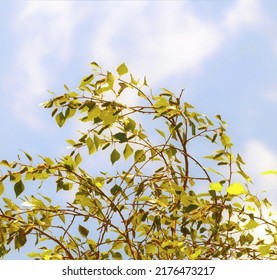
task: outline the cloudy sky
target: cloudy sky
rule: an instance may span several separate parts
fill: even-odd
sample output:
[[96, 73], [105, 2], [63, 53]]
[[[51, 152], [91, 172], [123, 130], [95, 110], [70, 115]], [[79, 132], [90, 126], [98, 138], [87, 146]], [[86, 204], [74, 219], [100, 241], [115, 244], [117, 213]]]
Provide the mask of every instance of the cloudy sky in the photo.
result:
[[190, 1], [1, 1], [0, 7], [1, 57], [0, 89], [1, 119], [0, 159], [14, 160], [20, 148], [32, 154], [56, 156], [66, 152], [66, 144], [63, 140], [71, 137], [76, 128], [68, 125], [61, 131], [50, 116], [50, 112], [37, 105], [51, 97], [47, 90], [62, 94], [64, 84], [76, 89], [81, 78], [90, 72], [89, 63], [96, 60], [104, 69], [112, 70], [122, 62], [127, 64], [131, 72], [139, 76], [147, 75], [149, 84], [155, 92], [164, 87], [178, 93], [185, 87], [187, 101], [193, 104], [202, 112], [210, 116], [220, 114], [229, 123], [229, 133], [233, 139], [235, 151], [240, 153], [247, 163], [247, 169], [254, 180], [254, 188], [259, 192], [266, 189], [271, 199], [277, 206], [277, 176], [261, 176], [260, 173], [268, 169], [277, 169], [277, 7], [277, 0], [192, 0]]

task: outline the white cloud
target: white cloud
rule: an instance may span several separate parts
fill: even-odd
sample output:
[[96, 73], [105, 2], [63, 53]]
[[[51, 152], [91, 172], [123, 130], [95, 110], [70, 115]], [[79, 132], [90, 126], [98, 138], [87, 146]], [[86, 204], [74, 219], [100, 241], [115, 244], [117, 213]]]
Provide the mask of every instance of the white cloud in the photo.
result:
[[[72, 38], [74, 29], [80, 18], [75, 12], [73, 2], [60, 2], [58, 3], [50, 2], [45, 3], [41, 2], [27, 2], [23, 5], [19, 5], [17, 10], [16, 10], [12, 29], [17, 43], [17, 49], [14, 55], [13, 62], [8, 70], [6, 80], [9, 85], [9, 94], [13, 96], [12, 109], [18, 118], [25, 122], [28, 125], [35, 128], [41, 127], [40, 121], [36, 116], [37, 105], [41, 102], [41, 96], [45, 93], [52, 76], [56, 69], [52, 72], [48, 65], [48, 59], [64, 62], [68, 59], [71, 53]], [[13, 80], [17, 81], [14, 84]]]
[[233, 6], [226, 12], [224, 17], [223, 22], [224, 29], [226, 29], [226, 31], [233, 32], [238, 32], [245, 28], [249, 26], [255, 26], [260, 22], [264, 20], [264, 17], [262, 13], [262, 8], [259, 0], [237, 0]]
[[228, 42], [230, 33], [239, 34], [248, 26], [255, 25], [262, 20], [262, 13], [257, 0], [246, 1], [233, 1], [221, 20], [212, 22], [202, 19], [193, 8], [193, 5], [181, 1], [173, 2], [171, 6], [163, 2], [158, 4], [154, 2], [141, 1], [137, 2], [95, 3], [80, 4], [68, 1], [57, 2], [27, 2], [20, 6], [14, 19], [14, 31], [17, 38], [17, 53], [13, 59], [14, 63], [8, 71], [8, 84], [12, 84], [11, 77], [17, 76], [16, 86], [11, 87], [14, 103], [14, 110], [17, 116], [33, 127], [39, 127], [39, 121], [35, 115], [35, 107], [41, 100], [40, 94], [44, 94], [51, 80], [51, 76], [56, 75], [58, 69], [47, 68], [47, 58], [63, 63], [71, 58], [73, 44], [79, 22], [86, 22], [85, 29], [80, 32], [85, 32], [88, 46], [85, 50], [86, 59], [95, 59], [102, 65], [110, 68], [125, 60], [132, 70], [139, 75], [146, 75], [152, 85], [170, 75], [192, 73], [201, 70], [203, 64], [220, 50]]
[[[185, 71], [197, 68], [205, 58], [209, 56], [218, 46], [220, 42], [220, 35], [215, 26], [198, 18], [188, 6], [184, 8], [181, 2], [174, 2], [173, 5], [153, 5], [144, 3], [138, 6], [122, 4], [109, 11], [106, 11], [107, 15], [104, 19], [101, 27], [93, 38], [91, 44], [93, 52], [106, 61], [116, 63], [127, 59], [129, 65], [136, 69], [136, 73], [145, 73], [150, 78], [152, 82], [165, 77], [169, 74], [173, 74], [181, 68]], [[126, 45], [121, 47], [117, 42], [119, 36]]]
[[[254, 187], [257, 192], [265, 191], [271, 194], [277, 194], [277, 175], [261, 175], [261, 173], [270, 170], [277, 170], [277, 155], [264, 144], [257, 140], [252, 139], [252, 140], [247, 141], [245, 151], [245, 156], [244, 158], [246, 162], [246, 167], [249, 174], [253, 179], [254, 183]], [[275, 205], [277, 202], [275, 200]]]
[[[255, 26], [263, 20], [262, 10], [257, 0], [246, 1], [232, 1], [230, 6], [225, 12], [222, 19], [216, 22], [204, 20], [197, 14], [197, 10], [187, 3], [179, 2], [173, 2], [172, 5], [149, 3], [144, 2], [138, 6], [134, 4], [128, 6], [125, 2], [106, 11], [106, 17], [102, 19], [101, 27], [93, 38], [91, 44], [91, 48], [95, 54], [105, 61], [108, 65], [119, 62], [119, 59], [126, 60], [138, 74], [146, 74], [152, 84], [169, 76], [181, 72], [185, 74], [200, 70], [204, 63], [214, 55], [230, 40], [250, 26]], [[115, 43], [122, 39], [122, 44], [127, 44], [125, 46]], [[231, 32], [234, 35], [230, 37]]]

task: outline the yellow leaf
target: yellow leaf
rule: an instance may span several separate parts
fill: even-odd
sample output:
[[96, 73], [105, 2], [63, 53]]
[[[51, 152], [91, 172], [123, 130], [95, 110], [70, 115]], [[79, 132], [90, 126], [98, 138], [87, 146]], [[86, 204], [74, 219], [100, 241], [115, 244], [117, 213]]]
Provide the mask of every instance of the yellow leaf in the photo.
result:
[[267, 170], [267, 171], [260, 173], [263, 175], [269, 175], [270, 174], [277, 175], [277, 171], [275, 170]]
[[0, 196], [3, 194], [4, 190], [4, 186], [2, 182], [0, 182]]
[[216, 183], [210, 183], [210, 190], [212, 190], [220, 192], [221, 191], [223, 187], [219, 182], [214, 182]]
[[226, 190], [228, 194], [233, 195], [237, 195], [246, 194], [247, 192], [247, 191], [241, 184], [236, 182], [236, 183], [231, 184], [227, 189], [228, 190]]
[[194, 253], [189, 256], [190, 258], [190, 259], [194, 260], [198, 258], [198, 257], [201, 253], [202, 252], [201, 248], [198, 248]]
[[126, 65], [124, 64], [126, 63], [122, 63], [122, 64], [118, 66], [117, 71], [120, 76], [125, 74], [128, 73], [128, 69]]
[[258, 249], [261, 255], [264, 256], [268, 254], [269, 254], [269, 253], [271, 246], [272, 245], [260, 245]]
[[252, 219], [243, 227], [246, 229], [253, 229], [260, 225], [260, 224], [253, 219]]
[[146, 253], [149, 254], [153, 254], [157, 253], [157, 246], [153, 244], [146, 244]]

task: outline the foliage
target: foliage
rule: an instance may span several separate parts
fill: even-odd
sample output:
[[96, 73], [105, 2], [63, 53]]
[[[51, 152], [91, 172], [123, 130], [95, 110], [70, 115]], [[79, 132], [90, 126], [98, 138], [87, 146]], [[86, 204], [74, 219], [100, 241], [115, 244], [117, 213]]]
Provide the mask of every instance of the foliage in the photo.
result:
[[[261, 200], [250, 191], [251, 179], [243, 170], [244, 161], [239, 154], [233, 154], [231, 138], [226, 134], [226, 123], [218, 114], [213, 121], [206, 116], [197, 112], [193, 106], [184, 101], [183, 90], [178, 97], [166, 88], [154, 96], [145, 79], [141, 82], [132, 76], [124, 63], [119, 66], [115, 74], [108, 72], [104, 73], [97, 63], [91, 63], [92, 73], [81, 80], [78, 91], [72, 91], [65, 85], [65, 92], [44, 103], [44, 108], [52, 108], [52, 116], [61, 128], [69, 118], [77, 119], [82, 123], [83, 130], [78, 138], [67, 140], [71, 147], [70, 153], [56, 160], [41, 155], [39, 163], [35, 164], [31, 155], [25, 152], [26, 160], [1, 161], [0, 195], [5, 195], [5, 188], [13, 186], [16, 199], [3, 197], [4, 206], [0, 210], [0, 256], [4, 256], [14, 249], [19, 249], [33, 241], [36, 250], [28, 255], [36, 259], [166, 259], [276, 259], [276, 223], [270, 216], [270, 204], [266, 198]], [[63, 205], [55, 205], [54, 198], [46, 195], [54, 186], [58, 195], [63, 199], [68, 191], [74, 198]], [[92, 176], [86, 169], [97, 167], [98, 163], [104, 161], [108, 168]], [[196, 157], [204, 146], [214, 145], [215, 151], [204, 157]], [[136, 100], [136, 105], [126, 105], [130, 99]], [[256, 236], [260, 228], [266, 233], [260, 237]], [[203, 162], [211, 162], [205, 167]]]

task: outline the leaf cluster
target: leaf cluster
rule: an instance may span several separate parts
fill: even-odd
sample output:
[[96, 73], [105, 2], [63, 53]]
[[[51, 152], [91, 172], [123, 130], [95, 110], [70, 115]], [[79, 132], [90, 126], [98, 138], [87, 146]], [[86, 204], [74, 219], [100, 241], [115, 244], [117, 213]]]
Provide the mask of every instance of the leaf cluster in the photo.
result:
[[[73, 117], [83, 123], [85, 128], [76, 139], [66, 139], [71, 149], [69, 153], [58, 159], [40, 156], [40, 162], [36, 165], [29, 153], [23, 152], [27, 159], [10, 162], [2, 159], [1, 164], [3, 168], [0, 180], [0, 194], [3, 198], [4, 205], [0, 210], [0, 256], [5, 256], [13, 248], [18, 250], [34, 239], [38, 250], [28, 255], [34, 259], [134, 259], [139, 260], [160, 259], [276, 259], [276, 221], [270, 217], [270, 204], [267, 199], [261, 200], [250, 191], [251, 179], [242, 168], [245, 164], [241, 156], [232, 152], [233, 144], [226, 132], [226, 123], [219, 114], [213, 120], [195, 110], [191, 104], [183, 101], [184, 89], [178, 96], [164, 87], [159, 94], [154, 95], [145, 78], [141, 81], [130, 74], [128, 68], [124, 63], [118, 66], [116, 73], [104, 72], [98, 64], [91, 63], [92, 73], [82, 79], [77, 90], [72, 91], [65, 85], [65, 92], [52, 98], [42, 105], [52, 110], [51, 114], [60, 128]], [[67, 191], [73, 194], [74, 199], [61, 206], [55, 205], [52, 198], [38, 192], [53, 186], [62, 198]], [[111, 166], [94, 176], [89, 173], [83, 157], [93, 165], [100, 161], [110, 162]], [[215, 146], [211, 154], [201, 157], [193, 153], [195, 143], [202, 146], [209, 145]], [[13, 186], [16, 199], [4, 198], [5, 186]], [[123, 101], [136, 97], [137, 105], [127, 105]], [[24, 195], [27, 189], [32, 188], [35, 182], [39, 182], [38, 188], [33, 188], [30, 195]], [[256, 230], [261, 228], [266, 232], [265, 236], [257, 237]], [[149, 129], [147, 124], [154, 124], [155, 129]], [[203, 165], [208, 160], [212, 163]]]

